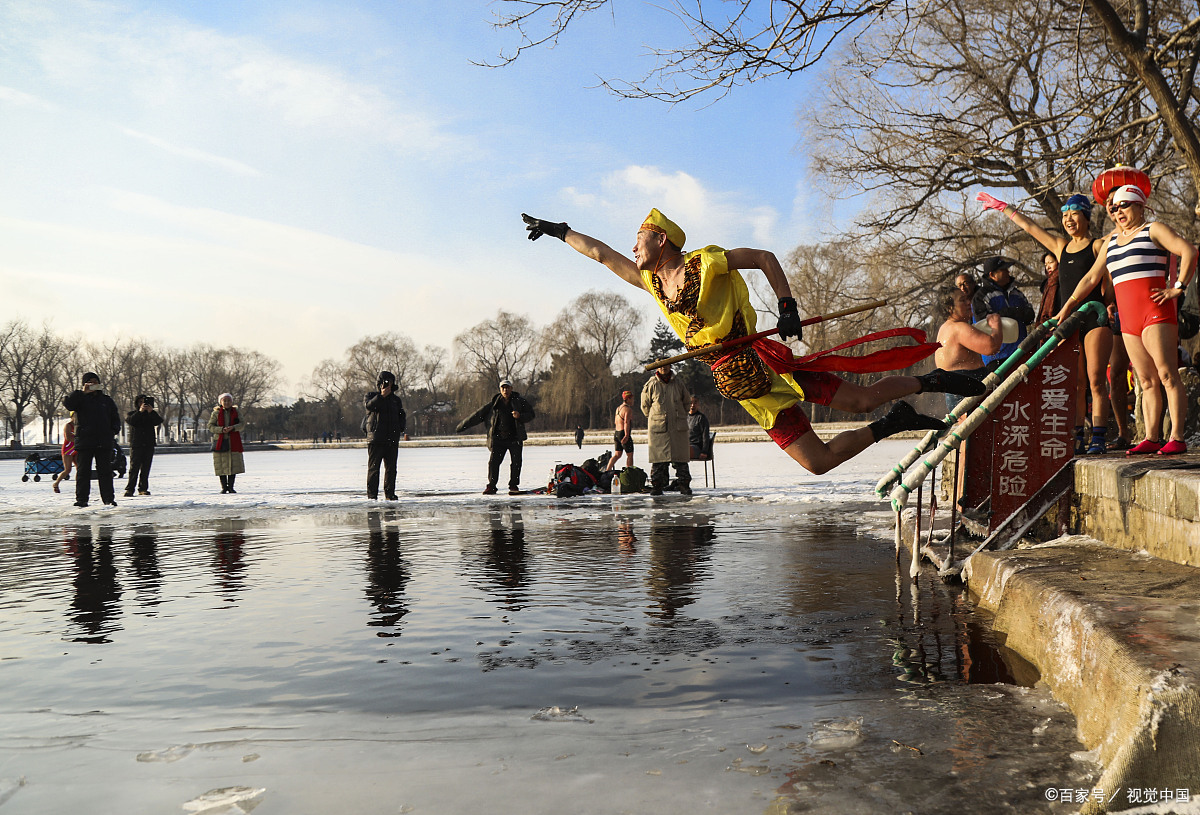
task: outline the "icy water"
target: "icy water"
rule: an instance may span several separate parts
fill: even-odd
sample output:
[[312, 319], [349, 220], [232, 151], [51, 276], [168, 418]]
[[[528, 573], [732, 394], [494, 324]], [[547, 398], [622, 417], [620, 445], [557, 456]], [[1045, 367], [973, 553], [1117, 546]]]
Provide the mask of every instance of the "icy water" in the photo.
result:
[[[692, 497], [480, 497], [486, 452], [470, 448], [401, 451], [401, 502], [376, 504], [361, 498], [365, 450], [251, 453], [237, 496], [217, 496], [207, 455], [159, 455], [148, 498], [121, 499], [117, 509], [77, 509], [45, 484], [20, 483], [21, 462], [0, 462], [0, 805], [5, 813], [566, 813], [918, 813], [1069, 812], [1074, 808], [1046, 801], [1046, 789], [1088, 787], [1098, 772], [1074, 738], [1074, 719], [1035, 682], [1033, 670], [993, 643], [962, 597], [924, 574], [916, 590], [896, 568], [886, 513], [869, 495], [874, 481], [909, 445], [893, 442], [825, 477], [804, 477], [768, 443], [720, 447], [719, 487]], [[578, 450], [528, 447], [525, 484], [541, 480], [556, 460], [579, 460]]]

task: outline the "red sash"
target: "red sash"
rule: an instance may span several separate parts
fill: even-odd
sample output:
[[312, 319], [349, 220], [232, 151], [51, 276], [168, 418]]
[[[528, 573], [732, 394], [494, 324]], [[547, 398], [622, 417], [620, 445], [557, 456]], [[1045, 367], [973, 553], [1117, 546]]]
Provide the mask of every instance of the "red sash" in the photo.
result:
[[[788, 345], [763, 337], [751, 345], [770, 369], [780, 374], [804, 371], [832, 371], [852, 373], [885, 372], [904, 369], [932, 355], [942, 344], [935, 342], [927, 342], [925, 332], [914, 328], [896, 328], [869, 334], [823, 351], [797, 358]], [[905, 336], [915, 340], [916, 345], [887, 348], [861, 356], [839, 355], [835, 352], [874, 341]], [[713, 363], [711, 367], [716, 369], [737, 354], [745, 350], [744, 346], [733, 350]]]

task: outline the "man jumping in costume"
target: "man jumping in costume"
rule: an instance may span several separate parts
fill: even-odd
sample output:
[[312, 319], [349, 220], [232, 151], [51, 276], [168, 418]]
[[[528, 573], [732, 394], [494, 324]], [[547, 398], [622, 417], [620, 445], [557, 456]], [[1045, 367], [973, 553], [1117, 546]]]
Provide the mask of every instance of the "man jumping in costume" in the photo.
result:
[[[638, 230], [631, 260], [596, 239], [570, 229], [566, 223], [549, 222], [522, 214], [531, 241], [545, 234], [558, 238], [582, 254], [606, 266], [620, 278], [652, 294], [673, 329], [690, 349], [754, 334], [757, 317], [739, 269], [761, 269], [779, 300], [779, 338], [802, 337], [801, 318], [782, 267], [771, 251], [746, 248], [727, 250], [714, 246], [684, 253], [685, 232], [654, 208]], [[784, 451], [813, 474], [824, 474], [883, 438], [905, 430], [944, 429], [943, 421], [917, 413], [908, 403], [897, 401], [885, 417], [858, 429], [842, 432], [827, 443], [818, 437], [798, 403], [804, 400], [848, 412], [867, 413], [890, 401], [921, 392], [948, 392], [974, 396], [985, 392], [982, 383], [965, 375], [937, 370], [922, 376], [888, 376], [868, 386], [854, 385], [824, 370], [791, 369], [781, 373], [775, 345], [787, 352], [786, 346], [759, 341], [723, 355], [713, 354], [700, 358], [712, 367], [717, 389], [728, 398], [738, 400]], [[932, 353], [937, 344], [926, 344], [915, 353], [901, 368]]]

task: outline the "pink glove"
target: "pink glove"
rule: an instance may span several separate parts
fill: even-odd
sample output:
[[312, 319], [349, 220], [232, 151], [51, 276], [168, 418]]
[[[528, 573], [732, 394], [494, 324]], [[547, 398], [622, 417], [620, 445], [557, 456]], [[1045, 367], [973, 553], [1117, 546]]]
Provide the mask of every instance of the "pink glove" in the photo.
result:
[[985, 209], [993, 209], [1000, 212], [1004, 211], [1008, 204], [984, 192], [979, 192], [976, 196], [977, 201], [983, 204]]

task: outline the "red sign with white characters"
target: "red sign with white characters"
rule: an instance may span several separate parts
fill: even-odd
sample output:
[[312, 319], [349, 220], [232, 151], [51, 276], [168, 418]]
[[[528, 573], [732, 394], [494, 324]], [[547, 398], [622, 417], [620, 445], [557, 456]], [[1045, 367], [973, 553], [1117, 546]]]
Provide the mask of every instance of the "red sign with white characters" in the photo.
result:
[[962, 506], [990, 510], [987, 530], [992, 531], [1017, 511], [1074, 457], [1074, 422], [1080, 343], [1075, 335], [1060, 344], [1015, 388], [968, 439]]

